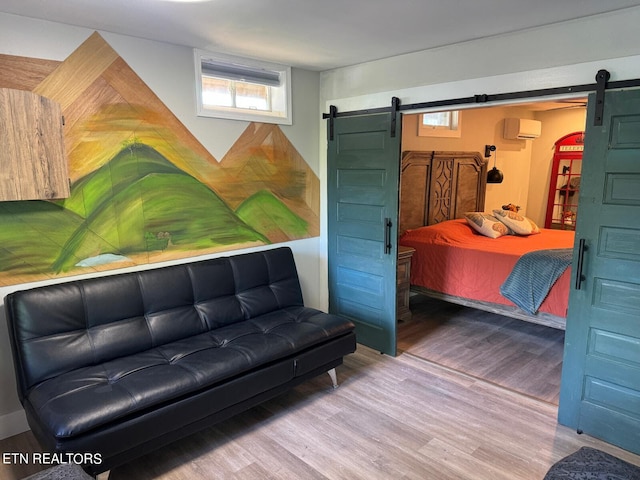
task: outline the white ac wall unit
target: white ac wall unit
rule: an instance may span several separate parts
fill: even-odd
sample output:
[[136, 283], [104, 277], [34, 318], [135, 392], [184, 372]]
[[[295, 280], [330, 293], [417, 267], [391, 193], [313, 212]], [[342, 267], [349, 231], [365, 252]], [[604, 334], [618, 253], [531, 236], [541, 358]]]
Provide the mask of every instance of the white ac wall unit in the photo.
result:
[[503, 135], [505, 139], [534, 139], [539, 137], [541, 133], [541, 122], [537, 120], [514, 118], [504, 118], [504, 131]]

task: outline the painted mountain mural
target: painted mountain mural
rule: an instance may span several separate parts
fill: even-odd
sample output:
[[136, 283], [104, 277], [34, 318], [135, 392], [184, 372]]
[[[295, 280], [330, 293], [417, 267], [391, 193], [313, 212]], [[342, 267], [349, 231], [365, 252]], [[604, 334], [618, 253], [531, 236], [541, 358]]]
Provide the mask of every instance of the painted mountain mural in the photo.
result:
[[219, 163], [96, 32], [63, 62], [57, 62], [0, 55], [0, 87], [28, 89], [55, 100], [62, 105], [65, 118], [65, 143], [70, 165], [71, 197], [58, 201], [1, 202], [0, 209], [0, 286], [42, 279], [124, 267], [315, 236], [319, 235], [319, 180], [277, 125], [251, 123]]
[[62, 202], [63, 206], [83, 217], [82, 225], [75, 230], [64, 246], [53, 267], [55, 272], [66, 271], [91, 257], [97, 263], [96, 252], [126, 256], [147, 252], [161, 252], [171, 248], [193, 250], [218, 248], [233, 244], [262, 244], [270, 241], [246, 224], [210, 189], [169, 162], [152, 148], [135, 142], [121, 151], [112, 160], [73, 185], [71, 197]]

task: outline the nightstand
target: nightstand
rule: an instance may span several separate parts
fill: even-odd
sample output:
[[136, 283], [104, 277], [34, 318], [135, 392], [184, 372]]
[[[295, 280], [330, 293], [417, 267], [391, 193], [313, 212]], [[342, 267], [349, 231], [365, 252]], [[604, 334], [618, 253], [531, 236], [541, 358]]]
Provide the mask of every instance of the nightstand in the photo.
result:
[[411, 319], [411, 312], [409, 307], [410, 285], [411, 257], [415, 251], [412, 247], [399, 246], [398, 249], [397, 272], [397, 308], [396, 315], [397, 321], [407, 321]]

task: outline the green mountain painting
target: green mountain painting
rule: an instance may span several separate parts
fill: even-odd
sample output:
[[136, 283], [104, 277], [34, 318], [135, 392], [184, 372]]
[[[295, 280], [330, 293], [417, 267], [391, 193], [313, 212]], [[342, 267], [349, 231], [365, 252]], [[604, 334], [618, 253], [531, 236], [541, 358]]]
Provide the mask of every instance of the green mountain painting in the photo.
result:
[[[221, 200], [215, 192], [173, 165], [152, 148], [141, 144], [132, 144], [124, 149], [108, 163], [73, 185], [70, 198], [56, 203], [41, 201], [17, 202], [4, 202], [0, 204], [0, 244], [5, 247], [0, 252], [0, 262], [4, 271], [15, 270], [21, 273], [49, 272], [59, 274], [78, 268], [91, 267], [112, 263], [137, 263], [149, 255], [174, 251], [218, 250], [222, 247], [240, 244], [250, 245], [271, 243], [269, 239], [244, 221]], [[295, 223], [296, 216], [281, 205], [277, 214], [289, 218]], [[248, 215], [248, 221], [256, 215]]]
[[63, 62], [0, 55], [0, 86], [35, 91], [60, 103], [65, 120], [65, 146], [68, 158], [71, 192], [70, 198], [53, 201], [26, 201], [0, 202], [0, 286], [140, 265], [311, 237], [319, 234], [319, 180], [277, 125], [250, 123], [221, 161], [217, 161], [104, 40], [95, 32]]

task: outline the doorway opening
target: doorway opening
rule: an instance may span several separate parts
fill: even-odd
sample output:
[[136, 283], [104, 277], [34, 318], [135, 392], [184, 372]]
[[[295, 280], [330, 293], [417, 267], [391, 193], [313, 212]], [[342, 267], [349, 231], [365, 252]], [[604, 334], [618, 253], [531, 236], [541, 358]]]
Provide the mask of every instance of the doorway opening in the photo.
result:
[[[503, 175], [503, 182], [486, 184], [484, 211], [489, 212], [508, 204], [519, 207], [519, 213], [544, 228], [552, 171], [555, 142], [567, 134], [584, 130], [586, 118], [586, 98], [568, 98], [516, 104], [457, 110], [456, 133], [433, 127], [425, 133], [421, 113], [405, 113], [402, 117], [402, 151], [477, 152], [487, 159], [489, 169], [495, 166]], [[551, 403], [558, 404], [564, 340], [564, 331], [424, 295], [413, 291], [410, 298], [411, 319], [398, 322], [398, 350]], [[505, 119], [533, 120], [541, 125], [540, 133], [533, 138], [513, 138], [505, 133]], [[494, 146], [494, 150], [485, 151], [487, 146]]]

